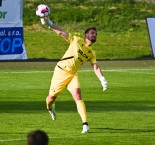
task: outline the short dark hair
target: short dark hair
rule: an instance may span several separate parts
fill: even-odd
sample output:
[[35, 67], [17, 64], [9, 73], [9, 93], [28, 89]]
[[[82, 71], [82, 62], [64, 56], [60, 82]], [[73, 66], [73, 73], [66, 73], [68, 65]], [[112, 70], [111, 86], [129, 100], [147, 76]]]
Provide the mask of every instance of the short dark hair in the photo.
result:
[[29, 133], [28, 132], [27, 139], [27, 145], [48, 145], [48, 143], [49, 139], [47, 135], [44, 131], [40, 130], [35, 130], [37, 131], [33, 131]]
[[91, 28], [87, 28], [85, 31], [85, 35], [86, 34], [91, 30], [93, 30], [97, 31], [96, 27], [89, 27]]

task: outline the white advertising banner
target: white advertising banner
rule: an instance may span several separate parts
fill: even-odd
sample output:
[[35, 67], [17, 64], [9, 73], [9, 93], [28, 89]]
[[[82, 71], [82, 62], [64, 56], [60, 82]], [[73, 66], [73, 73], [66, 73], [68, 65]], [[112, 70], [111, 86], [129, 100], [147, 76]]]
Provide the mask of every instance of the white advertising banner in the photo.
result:
[[23, 0], [0, 0], [0, 60], [4, 60], [23, 59], [27, 59], [27, 56], [25, 48], [23, 41], [23, 19], [22, 21], [23, 15]]
[[149, 18], [145, 19], [147, 20], [148, 29], [150, 38], [151, 47], [152, 47], [153, 56], [155, 59], [155, 16], [154, 18], [152, 17], [153, 18]]

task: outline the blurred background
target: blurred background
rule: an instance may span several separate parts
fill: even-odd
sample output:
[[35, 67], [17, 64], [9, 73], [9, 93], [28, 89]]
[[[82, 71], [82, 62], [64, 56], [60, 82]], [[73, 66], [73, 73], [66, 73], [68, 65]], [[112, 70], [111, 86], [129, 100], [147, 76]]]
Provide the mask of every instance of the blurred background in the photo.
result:
[[24, 0], [23, 22], [24, 24], [24, 41], [29, 59], [60, 59], [65, 51], [68, 47], [68, 43], [59, 37], [46, 26], [42, 26], [39, 19], [35, 14], [35, 10], [38, 5], [42, 3], [46, 4], [50, 7], [51, 11], [49, 18], [57, 25], [63, 28], [67, 32], [82, 36], [85, 29], [91, 26], [95, 26], [98, 31], [98, 39], [96, 43], [93, 47], [96, 50], [97, 58], [102, 60], [125, 59], [153, 59], [152, 54], [146, 20], [147, 17], [155, 17], [155, 1], [151, 0]]

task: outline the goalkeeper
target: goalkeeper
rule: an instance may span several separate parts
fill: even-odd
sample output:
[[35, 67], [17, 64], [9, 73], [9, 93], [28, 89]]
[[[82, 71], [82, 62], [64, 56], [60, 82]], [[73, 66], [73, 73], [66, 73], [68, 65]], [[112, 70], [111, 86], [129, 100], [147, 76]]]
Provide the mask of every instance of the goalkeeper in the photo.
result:
[[103, 91], [107, 89], [107, 82], [100, 69], [97, 63], [95, 53], [91, 46], [96, 40], [97, 35], [97, 31], [95, 27], [91, 27], [86, 30], [85, 33], [85, 38], [82, 38], [69, 34], [54, 24], [49, 19], [44, 17], [45, 18], [41, 18], [41, 20], [42, 24], [46, 24], [47, 25], [54, 31], [59, 35], [61, 36], [70, 43], [68, 50], [66, 52], [62, 58], [57, 64], [55, 67], [53, 76], [51, 82], [50, 91], [49, 89], [49, 94], [46, 99], [47, 108], [53, 120], [57, 119], [56, 118], [54, 103], [56, 99], [58, 94], [66, 87], [72, 95], [75, 101], [77, 106], [77, 110], [82, 120], [83, 125], [82, 132], [83, 133], [87, 133], [89, 130], [88, 121], [87, 123], [86, 108], [84, 102], [82, 99], [80, 85], [77, 72], [79, 67], [85, 63], [86, 61], [90, 61], [91, 64], [96, 75], [101, 82], [103, 89]]

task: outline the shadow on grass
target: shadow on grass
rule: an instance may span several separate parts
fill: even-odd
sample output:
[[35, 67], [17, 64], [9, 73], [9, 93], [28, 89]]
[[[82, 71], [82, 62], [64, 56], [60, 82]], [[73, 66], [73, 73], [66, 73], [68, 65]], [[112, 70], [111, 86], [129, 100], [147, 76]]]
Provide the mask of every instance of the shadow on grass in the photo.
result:
[[112, 133], [152, 133], [150, 132], [154, 133], [155, 131], [155, 129], [133, 129], [125, 128], [127, 129], [123, 128], [90, 128], [94, 131], [89, 132], [92, 133], [107, 133], [105, 132]]
[[[116, 111], [155, 111], [155, 101], [147, 101], [143, 100], [145, 101], [85, 101], [85, 103], [87, 107], [87, 111], [90, 112], [97, 112]], [[34, 102], [26, 101], [15, 101], [9, 102], [5, 101], [1, 101], [0, 104], [0, 112], [3, 113], [7, 113], [5, 112], [11, 113], [9, 112], [15, 113], [20, 112], [18, 113], [37, 112], [46, 111], [46, 106], [45, 102], [38, 101]], [[75, 101], [57, 101], [56, 104], [56, 110], [59, 112], [68, 111], [76, 111], [76, 106], [74, 102]]]

